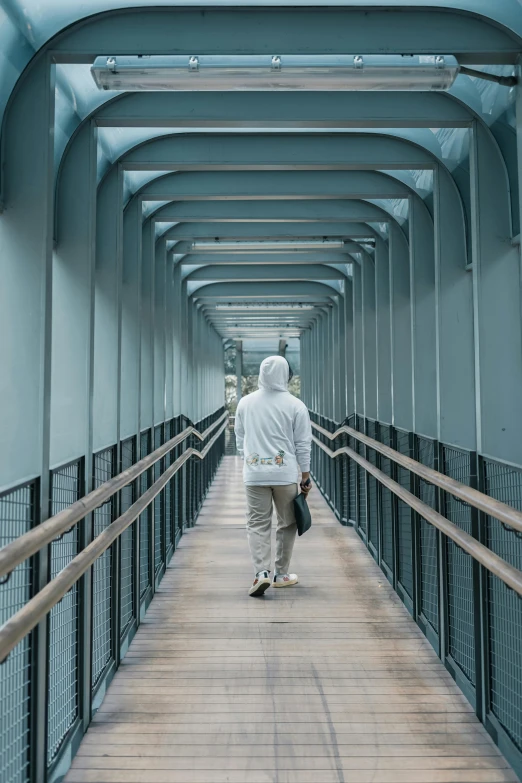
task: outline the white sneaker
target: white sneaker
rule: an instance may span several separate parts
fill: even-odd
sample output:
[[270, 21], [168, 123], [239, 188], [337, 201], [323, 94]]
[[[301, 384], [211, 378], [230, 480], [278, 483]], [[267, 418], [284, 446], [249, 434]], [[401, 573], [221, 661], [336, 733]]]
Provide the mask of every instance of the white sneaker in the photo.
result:
[[296, 574], [290, 573], [292, 574], [279, 574], [274, 577], [273, 583], [273, 587], [280, 588], [292, 586], [297, 584], [299, 580]]
[[249, 596], [255, 597], [263, 595], [265, 592], [271, 585], [270, 575], [268, 571], [261, 571], [256, 574], [256, 577], [249, 591]]

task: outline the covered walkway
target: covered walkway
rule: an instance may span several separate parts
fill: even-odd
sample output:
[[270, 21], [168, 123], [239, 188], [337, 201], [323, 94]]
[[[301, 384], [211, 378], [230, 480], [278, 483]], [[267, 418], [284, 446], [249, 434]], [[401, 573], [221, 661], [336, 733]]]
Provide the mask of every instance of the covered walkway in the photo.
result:
[[78, 751], [65, 783], [300, 783], [510, 783], [519, 780], [478, 721], [473, 710], [352, 529], [342, 527], [317, 491], [309, 497], [315, 528], [296, 544], [293, 566], [302, 579], [294, 590], [269, 590], [263, 599], [253, 600], [246, 595], [251, 573], [244, 524], [245, 505], [239, 458], [225, 457], [202, 507], [196, 527], [185, 536], [155, 598]]
[[[169, 783], [494, 783], [522, 779], [522, 256], [522, 0], [263, 0], [0, 0], [0, 783]], [[231, 428], [238, 399], [255, 388], [260, 359], [278, 352], [296, 371], [289, 391], [303, 400], [311, 415], [314, 528], [296, 547], [299, 588], [253, 601], [246, 593], [251, 576], [243, 526], [241, 485]]]

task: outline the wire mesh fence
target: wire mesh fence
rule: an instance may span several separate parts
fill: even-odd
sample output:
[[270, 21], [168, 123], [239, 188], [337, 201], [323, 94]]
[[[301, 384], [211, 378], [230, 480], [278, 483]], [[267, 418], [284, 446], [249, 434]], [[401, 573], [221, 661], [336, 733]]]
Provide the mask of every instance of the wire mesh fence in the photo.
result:
[[[412, 541], [412, 511], [410, 505], [397, 498], [397, 511], [398, 581], [411, 600], [413, 596], [413, 564]], [[398, 452], [407, 456], [411, 456], [411, 441], [409, 433], [399, 429], [395, 429], [395, 447]], [[409, 471], [397, 465], [396, 472], [396, 479], [398, 484], [408, 490], [411, 490], [411, 475]]]
[[[96, 561], [93, 567], [92, 589], [93, 617], [92, 658], [92, 687], [96, 686], [112, 656], [112, 587], [113, 565], [113, 548], [111, 547]], [[114, 476], [116, 472], [116, 459], [115, 448], [111, 448], [94, 455], [93, 464], [93, 488], [97, 488]], [[108, 502], [94, 511], [93, 517], [94, 533], [95, 538], [111, 524], [115, 517], [115, 502], [112, 497]]]
[[[175, 540], [177, 541], [183, 532], [184, 516], [184, 504], [183, 481], [183, 469], [177, 472], [174, 478], [174, 512]], [[176, 435], [182, 431], [182, 424], [181, 417], [177, 417], [174, 421], [174, 434]], [[177, 459], [181, 454], [181, 445], [174, 450], [174, 458]]]
[[[350, 523], [359, 530], [367, 546], [439, 655], [517, 771], [522, 773], [522, 598], [400, 499], [352, 458], [344, 454], [337, 457], [340, 470], [329, 470], [339, 485], [330, 490], [338, 516], [342, 518], [345, 508]], [[467, 486], [471, 486], [522, 512], [522, 469], [490, 459], [480, 458], [474, 453], [358, 416], [350, 416], [345, 424], [390, 448]], [[332, 451], [346, 445], [394, 481], [522, 572], [522, 534], [477, 510], [451, 493], [445, 492], [398, 462], [348, 434], [331, 439], [315, 431], [314, 435]], [[318, 486], [324, 494], [328, 483], [323, 458], [332, 459], [316, 445], [313, 469], [324, 481]], [[332, 433], [340, 427], [335, 423], [315, 414], [311, 419]]]
[[[493, 574], [487, 573], [487, 657], [489, 673], [488, 707], [518, 748], [522, 752], [522, 599]], [[522, 471], [490, 460], [483, 460], [484, 491], [489, 495], [522, 511]], [[490, 549], [518, 569], [522, 570], [522, 535], [491, 517], [487, 517], [485, 526], [486, 538], [485, 542]]]
[[[475, 685], [475, 642], [473, 582], [473, 562], [472, 557], [447, 538], [445, 542], [446, 556], [446, 575], [448, 632], [448, 651], [454, 661], [471, 683]], [[469, 452], [447, 446], [441, 446], [441, 469], [444, 474], [464, 484], [470, 485], [471, 475], [471, 457]], [[471, 509], [468, 504], [448, 493], [443, 494], [443, 515], [466, 532], [471, 534]]]
[[[382, 537], [382, 561], [389, 576], [393, 578], [395, 569], [394, 546], [395, 535], [394, 534], [394, 505], [392, 493], [389, 489], [381, 485], [380, 488], [380, 506]], [[384, 424], [380, 424], [378, 428], [378, 440], [384, 445], [391, 447], [393, 435], [392, 428]], [[392, 477], [392, 464], [390, 459], [381, 455], [380, 460], [380, 470], [389, 477]]]
[[[438, 532], [434, 527], [423, 519], [419, 520], [419, 556], [420, 578], [419, 582], [420, 590], [419, 603], [421, 613], [437, 634], [439, 627], [439, 583]], [[420, 436], [417, 440], [417, 451], [416, 458], [422, 464], [430, 468], [436, 468], [436, 453], [437, 449], [435, 441]], [[437, 510], [437, 493], [435, 487], [420, 478], [418, 484], [418, 496], [424, 503], [432, 508]]]
[[[151, 584], [151, 574], [150, 551], [152, 511], [150, 506], [139, 516], [140, 542], [140, 555], [139, 559], [140, 567], [140, 597], [142, 597]], [[146, 457], [151, 451], [151, 431], [147, 430], [140, 434], [140, 459]], [[140, 496], [149, 488], [151, 481], [151, 471], [147, 470], [138, 478]]]
[[[373, 555], [377, 557], [379, 549], [379, 529], [378, 498], [378, 484], [377, 480], [374, 476], [368, 475], [367, 478], [368, 500], [368, 542]], [[367, 420], [366, 433], [369, 437], [375, 440], [377, 433], [377, 423], [372, 420]], [[375, 449], [367, 448], [367, 458], [370, 463], [376, 467], [378, 466], [378, 456]]]
[[[4, 783], [25, 783], [30, 780], [30, 768], [31, 724], [30, 720], [31, 692], [31, 672], [32, 634], [18, 644], [9, 657], [0, 667], [0, 780]], [[36, 523], [38, 482], [32, 482], [0, 495], [0, 546], [4, 546], [30, 530]], [[27, 561], [18, 566], [0, 585], [0, 624], [4, 623], [30, 599], [33, 588], [33, 572], [32, 561]]]
[[[360, 466], [356, 465], [357, 487], [357, 526], [365, 537], [367, 533], [367, 472]], [[366, 447], [360, 441], [356, 441], [355, 449], [359, 455], [366, 457]], [[357, 415], [356, 420], [356, 429], [360, 432], [364, 432], [365, 424], [363, 417]]]
[[[134, 582], [135, 578], [134, 559], [136, 539], [136, 524], [134, 523], [120, 536], [120, 636], [124, 635], [134, 616]], [[136, 460], [136, 437], [129, 437], [120, 444], [120, 465], [122, 471], [132, 466]], [[132, 482], [120, 491], [120, 515], [128, 510], [136, 500], [136, 482]]]
[[[49, 618], [49, 654], [47, 735], [48, 739], [48, 762], [52, 761], [79, 714], [79, 586], [77, 582], [60, 602], [51, 610]], [[51, 516], [69, 506], [83, 495], [83, 460], [79, 460], [51, 472]], [[79, 553], [79, 525], [51, 543], [50, 574], [52, 579]]]
[[[163, 558], [164, 536], [164, 528], [163, 524], [164, 518], [164, 490], [156, 496], [153, 505], [154, 533], [154, 570], [156, 574], [161, 567]], [[154, 449], [159, 448], [163, 443], [163, 425], [157, 425], [154, 429]], [[160, 460], [154, 465], [153, 472], [153, 480], [156, 481], [160, 476], [164, 469], [164, 460]]]
[[[165, 512], [166, 552], [167, 560], [172, 552], [174, 538], [173, 531], [173, 526], [174, 486], [173, 478], [167, 485], [165, 492]], [[165, 441], [171, 440], [174, 436], [174, 420], [172, 419], [165, 424]], [[170, 451], [165, 460], [165, 468], [170, 467], [175, 460], [173, 451]]]
[[[142, 596], [155, 593], [154, 566], [160, 567], [155, 576], [159, 580], [175, 539], [189, 522], [193, 522], [225, 450], [224, 432], [215, 440], [196, 470], [179, 472], [149, 507], [155, 515], [145, 512], [92, 564], [92, 569], [65, 594], [38, 629], [38, 646], [34, 642], [36, 631], [28, 634], [0, 666], [0, 783], [41, 783], [34, 778], [35, 759], [53, 775], [58, 775], [65, 758], [77, 748], [77, 740], [105, 692], [102, 686], [120, 661], [148, 603], [144, 602], [138, 614], [138, 585]], [[52, 470], [49, 477], [49, 505], [44, 514], [56, 515], [84, 496], [86, 467], [94, 490], [125, 470], [140, 459], [188, 425], [181, 417], [160, 426], [93, 454], [87, 464], [84, 457]], [[38, 584], [57, 576], [89, 542], [91, 535], [98, 537], [116, 520], [187, 447], [188, 438], [162, 460], [93, 511], [92, 515], [55, 538], [44, 551]], [[40, 484], [38, 480], [0, 494], [0, 547], [28, 532], [40, 519]], [[17, 567], [0, 584], [0, 624], [24, 607], [36, 589], [32, 558]], [[200, 432], [221, 418], [223, 409], [195, 424]], [[213, 429], [201, 446], [202, 449], [215, 434]], [[36, 729], [42, 729], [44, 741], [38, 740]]]

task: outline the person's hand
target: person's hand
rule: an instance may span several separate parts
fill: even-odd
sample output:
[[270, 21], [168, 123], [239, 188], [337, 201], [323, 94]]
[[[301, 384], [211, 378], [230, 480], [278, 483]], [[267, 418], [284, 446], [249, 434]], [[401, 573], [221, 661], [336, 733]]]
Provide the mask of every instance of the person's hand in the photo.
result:
[[300, 487], [302, 493], [306, 496], [310, 491], [312, 487], [310, 479], [310, 473], [305, 471], [302, 475]]

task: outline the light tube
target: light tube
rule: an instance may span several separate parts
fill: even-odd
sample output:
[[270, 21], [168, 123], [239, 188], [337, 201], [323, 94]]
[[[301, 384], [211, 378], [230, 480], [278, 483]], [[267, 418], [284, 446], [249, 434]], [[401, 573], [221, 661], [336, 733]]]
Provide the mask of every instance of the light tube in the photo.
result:
[[296, 310], [313, 310], [315, 306], [310, 304], [292, 303], [265, 304], [263, 303], [239, 304], [230, 303], [228, 304], [216, 304], [216, 310], [223, 310], [227, 311], [234, 310], [252, 310], [263, 311]]
[[259, 252], [273, 251], [296, 252], [310, 250], [342, 250], [344, 247], [344, 240], [311, 239], [313, 240], [271, 240], [249, 241], [228, 241], [224, 240], [206, 241], [194, 241], [191, 246], [191, 252], [226, 252], [230, 253]]
[[329, 90], [352, 91], [362, 90], [395, 91], [402, 90], [429, 91], [450, 89], [459, 71], [459, 64], [453, 55], [329, 55], [325, 56], [281, 55], [230, 56], [199, 55], [187, 56], [98, 56], [90, 70], [99, 89], [135, 91], [206, 91]]

